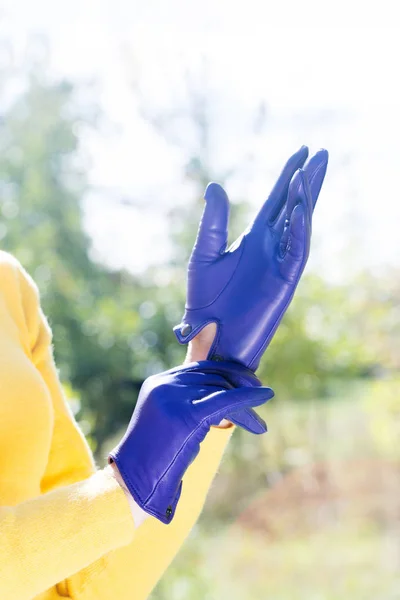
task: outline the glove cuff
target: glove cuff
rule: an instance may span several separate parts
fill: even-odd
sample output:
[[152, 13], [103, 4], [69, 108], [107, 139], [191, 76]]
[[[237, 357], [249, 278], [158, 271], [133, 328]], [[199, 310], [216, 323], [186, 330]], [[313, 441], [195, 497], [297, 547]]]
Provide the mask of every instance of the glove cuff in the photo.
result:
[[[182, 489], [182, 481], [181, 481], [174, 499], [169, 505], [165, 507], [165, 511], [163, 513], [156, 507], [160, 505], [157, 502], [157, 494], [156, 487], [145, 501], [141, 498], [129, 476], [130, 465], [128, 460], [128, 468], [125, 470], [125, 457], [120, 455], [121, 450], [120, 445], [111, 451], [108, 457], [108, 464], [115, 463], [126, 487], [133, 499], [140, 508], [152, 516], [156, 518], [165, 524], [169, 524], [172, 520], [175, 514], [176, 508], [180, 498]], [[125, 454], [124, 449], [121, 454]], [[160, 481], [156, 484], [159, 485]]]

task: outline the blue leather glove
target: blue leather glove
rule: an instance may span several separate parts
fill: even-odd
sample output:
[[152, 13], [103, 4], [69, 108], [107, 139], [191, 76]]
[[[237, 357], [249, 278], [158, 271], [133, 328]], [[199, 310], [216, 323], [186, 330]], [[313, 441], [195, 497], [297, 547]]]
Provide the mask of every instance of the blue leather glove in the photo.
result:
[[263, 404], [274, 396], [270, 388], [260, 387], [260, 383], [253, 373], [240, 365], [222, 362], [202, 361], [173, 369], [149, 378], [145, 381], [140, 392], [137, 405], [125, 435], [116, 448], [110, 453], [109, 461], [115, 463], [125, 484], [136, 503], [144, 510], [164, 523], [172, 521], [181, 492], [183, 475], [198, 453], [200, 445], [212, 425], [218, 425], [223, 418], [234, 419], [237, 411], [241, 413], [241, 425], [249, 431], [258, 434], [266, 432], [265, 422], [250, 408]]
[[216, 322], [217, 333], [207, 358], [214, 360], [230, 360], [237, 361], [255, 371], [265, 350], [290, 303], [309, 255], [312, 215], [326, 172], [328, 157], [327, 150], [320, 150], [305, 164], [308, 154], [308, 148], [303, 146], [286, 164], [270, 195], [253, 222], [227, 251], [229, 201], [223, 188], [215, 183], [209, 184], [205, 193], [206, 202], [196, 241], [188, 266], [188, 286], [186, 308], [182, 322], [174, 330], [179, 343], [188, 343], [209, 323]]

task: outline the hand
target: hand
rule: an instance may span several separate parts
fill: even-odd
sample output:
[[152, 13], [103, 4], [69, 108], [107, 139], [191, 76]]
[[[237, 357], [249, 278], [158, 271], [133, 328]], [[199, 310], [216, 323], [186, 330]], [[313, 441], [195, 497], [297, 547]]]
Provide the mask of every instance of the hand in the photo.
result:
[[252, 433], [258, 434], [266, 432], [266, 423], [251, 409], [264, 403], [274, 396], [270, 388], [260, 387], [260, 383], [253, 373], [242, 366], [224, 362], [218, 363], [205, 361], [175, 368], [145, 380], [139, 395], [138, 402], [124, 438], [110, 454], [109, 461], [115, 463], [126, 487], [136, 503], [144, 510], [164, 523], [169, 523], [173, 517], [180, 496], [183, 476], [188, 467], [198, 454], [201, 443], [212, 425], [217, 425], [224, 416], [234, 420], [238, 410], [241, 414], [241, 426]]
[[308, 258], [310, 244], [312, 215], [326, 172], [328, 157], [326, 150], [320, 150], [305, 164], [308, 153], [307, 147], [303, 147], [290, 158], [267, 200], [254, 221], [231, 247], [226, 251], [229, 201], [222, 187], [214, 183], [208, 185], [205, 195], [206, 203], [196, 242], [188, 265], [188, 287], [186, 309], [182, 323], [173, 329], [180, 343], [185, 343], [193, 339], [209, 323], [217, 323], [217, 334], [208, 355], [210, 359], [234, 360], [255, 371], [262, 355], [269, 343], [292, 298]]

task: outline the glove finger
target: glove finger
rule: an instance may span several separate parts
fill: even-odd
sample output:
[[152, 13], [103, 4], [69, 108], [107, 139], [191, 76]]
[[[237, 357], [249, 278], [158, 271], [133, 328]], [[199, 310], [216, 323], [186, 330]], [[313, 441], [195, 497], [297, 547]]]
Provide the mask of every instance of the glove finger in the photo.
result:
[[203, 214], [201, 219], [195, 244], [192, 253], [191, 260], [212, 261], [219, 257], [222, 250], [227, 246], [228, 235], [229, 201], [227, 195], [223, 188], [216, 183], [209, 183], [204, 195], [205, 203]]
[[301, 201], [295, 207], [290, 218], [289, 226], [285, 230], [282, 238], [280, 250], [281, 250], [281, 271], [282, 275], [288, 282], [293, 283], [298, 280], [303, 270], [308, 257], [310, 245], [311, 233], [311, 224], [309, 214], [309, 204], [306, 197], [307, 193], [302, 185], [300, 192]]
[[204, 420], [210, 425], [219, 423], [222, 417], [231, 412], [235, 412], [245, 408], [255, 407], [263, 404], [272, 398], [275, 395], [272, 389], [265, 387], [246, 388], [242, 387], [226, 391], [224, 390], [196, 400], [192, 400], [193, 409], [196, 411], [198, 418]]
[[[310, 209], [309, 213], [311, 217], [323, 183], [327, 168], [328, 154], [326, 150], [320, 150], [310, 158], [302, 169], [306, 175], [308, 179], [310, 187], [310, 195], [307, 201], [310, 202]], [[274, 229], [278, 234], [282, 232], [287, 224], [287, 221], [298, 201], [298, 195], [295, 188], [296, 182], [295, 178], [299, 178], [296, 172], [290, 183], [288, 192], [287, 201], [284, 207], [274, 224]]]
[[295, 154], [290, 157], [282, 171], [268, 198], [260, 210], [255, 220], [254, 225], [265, 224], [266, 222], [273, 223], [280, 213], [286, 201], [289, 184], [295, 172], [304, 165], [308, 155], [308, 149], [306, 146], [302, 146]]
[[259, 434], [265, 433], [267, 430], [267, 426], [264, 420], [251, 408], [247, 408], [240, 411], [233, 412], [226, 415], [227, 419], [238, 426], [250, 432], [250, 433]]
[[171, 369], [166, 373], [189, 372], [214, 373], [228, 380], [233, 386], [238, 387], [246, 386], [249, 387], [257, 387], [261, 386], [261, 382], [252, 371], [240, 363], [229, 361], [204, 360], [183, 365]]
[[321, 149], [309, 159], [307, 161], [303, 169], [307, 175], [310, 187], [313, 209], [314, 209], [319, 196], [326, 173], [328, 164], [329, 156], [328, 152], [324, 149]]
[[[230, 381], [221, 374], [210, 372], [202, 372], [186, 371], [184, 372], [178, 372], [173, 375], [174, 382], [180, 385], [190, 388], [197, 388], [213, 386], [222, 389], [231, 389], [234, 387]], [[208, 395], [212, 392], [210, 391], [205, 395]]]

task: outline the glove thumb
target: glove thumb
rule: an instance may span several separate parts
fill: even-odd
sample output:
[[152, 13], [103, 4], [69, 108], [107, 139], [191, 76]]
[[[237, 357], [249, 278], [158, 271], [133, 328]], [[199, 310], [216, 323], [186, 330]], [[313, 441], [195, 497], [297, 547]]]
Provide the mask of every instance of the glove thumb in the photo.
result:
[[251, 433], [256, 434], [261, 434], [267, 432], [267, 426], [264, 420], [251, 408], [247, 408], [240, 411], [231, 412], [233, 413], [227, 413], [226, 417], [229, 421]]
[[228, 236], [229, 201], [227, 195], [223, 188], [217, 183], [211, 183], [207, 186], [204, 197], [206, 203], [200, 223], [196, 241], [192, 253], [191, 260], [212, 261], [220, 256], [221, 251], [227, 246]]

